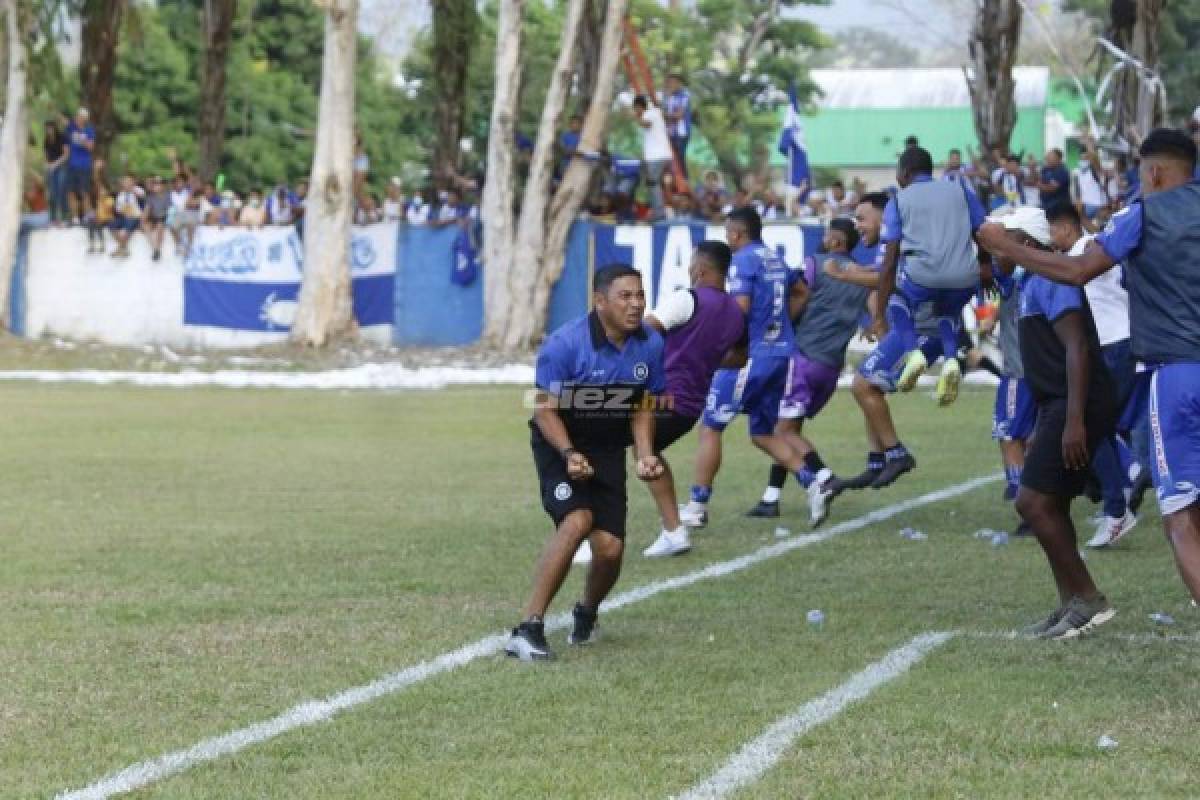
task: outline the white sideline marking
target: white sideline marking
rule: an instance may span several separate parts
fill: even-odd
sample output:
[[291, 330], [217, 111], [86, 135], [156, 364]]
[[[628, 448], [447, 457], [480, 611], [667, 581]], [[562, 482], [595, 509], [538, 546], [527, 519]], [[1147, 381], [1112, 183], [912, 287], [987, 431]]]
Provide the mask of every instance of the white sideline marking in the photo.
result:
[[[489, 636], [432, 659], [382, 677], [374, 682], [346, 690], [322, 700], [304, 702], [270, 719], [218, 736], [203, 740], [193, 746], [138, 763], [111, 774], [82, 789], [58, 793], [57, 800], [102, 800], [139, 789], [199, 765], [269, 740], [293, 730], [327, 720], [339, 713], [399, 691], [439, 674], [450, 671], [483, 657], [500, 653], [508, 637], [501, 634]], [[1003, 478], [1003, 473], [995, 473], [954, 485], [889, 506], [841, 523], [821, 532], [794, 537], [731, 560], [712, 564], [700, 570], [645, 585], [614, 596], [603, 605], [602, 610], [612, 611], [668, 591], [684, 588], [705, 579], [725, 576], [798, 549], [856, 531], [910, 510], [952, 498]], [[568, 612], [546, 619], [546, 630], [551, 631], [567, 628], [572, 618]]]
[[800, 707], [794, 712], [772, 724], [765, 732], [745, 745], [710, 777], [679, 796], [680, 800], [717, 800], [757, 781], [777, 762], [799, 737], [837, 716], [850, 705], [865, 698], [876, 689], [902, 675], [930, 652], [957, 635], [950, 632], [932, 632], [916, 636], [906, 644], [893, 650], [840, 685]]

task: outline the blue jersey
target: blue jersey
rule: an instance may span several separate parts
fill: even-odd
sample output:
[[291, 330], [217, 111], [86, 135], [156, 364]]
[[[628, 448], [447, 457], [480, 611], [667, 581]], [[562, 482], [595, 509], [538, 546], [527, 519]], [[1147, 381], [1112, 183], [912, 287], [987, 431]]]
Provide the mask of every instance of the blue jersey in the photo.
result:
[[728, 277], [728, 288], [732, 297], [749, 297], [750, 303], [747, 320], [750, 357], [790, 357], [794, 348], [794, 335], [788, 308], [790, 289], [799, 276], [799, 272], [791, 270], [776, 253], [761, 242], [753, 242], [742, 247], [734, 254]]

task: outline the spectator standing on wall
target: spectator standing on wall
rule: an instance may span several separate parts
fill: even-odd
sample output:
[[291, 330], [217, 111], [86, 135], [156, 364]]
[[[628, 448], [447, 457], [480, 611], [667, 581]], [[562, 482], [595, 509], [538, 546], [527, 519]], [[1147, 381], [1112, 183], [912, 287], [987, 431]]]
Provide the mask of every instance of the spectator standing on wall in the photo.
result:
[[284, 226], [293, 224], [293, 197], [284, 181], [280, 181], [275, 188], [266, 199], [265, 208], [266, 222], [271, 225]]
[[67, 222], [70, 218], [66, 194], [67, 164], [70, 152], [66, 137], [60, 128], [58, 120], [47, 120], [44, 127], [43, 150], [45, 161], [45, 185], [48, 196], [48, 208], [50, 221], [55, 224]]
[[142, 221], [142, 228], [152, 250], [152, 260], [156, 261], [160, 259], [163, 240], [165, 233], [166, 223], [171, 206], [171, 198], [165, 188], [162, 178], [155, 175], [150, 181], [144, 202], [145, 206]]
[[96, 138], [94, 127], [89, 123], [89, 112], [84, 108], [80, 108], [74, 119], [67, 127], [65, 135], [69, 150], [67, 165], [66, 189], [71, 198], [76, 201], [74, 223], [79, 224], [81, 219], [91, 210], [91, 202], [93, 171], [93, 154]]
[[663, 113], [659, 108], [649, 103], [645, 96], [637, 95], [633, 103], [633, 115], [642, 133], [643, 153], [643, 165], [650, 196], [653, 218], [658, 219], [663, 216], [664, 202], [661, 185], [662, 176], [671, 165], [673, 154]]
[[238, 224], [243, 227], [254, 228], [261, 228], [267, 222], [267, 213], [263, 202], [261, 190], [252, 188], [248, 194], [246, 202], [238, 212]]
[[[193, 179], [185, 195], [178, 190], [172, 193], [173, 202], [183, 197], [182, 207], [174, 213], [170, 227], [176, 242], [176, 253], [185, 259], [190, 252], [196, 227], [203, 224], [210, 209], [201, 184], [198, 179]], [[182, 179], [177, 176], [176, 180], [177, 184]]]
[[142, 210], [132, 176], [127, 175], [122, 178], [120, 191], [117, 195], [114, 206], [115, 215], [110, 225], [117, 243], [117, 247], [111, 255], [116, 258], [127, 258], [130, 254], [128, 246], [133, 233], [140, 227], [142, 220]]
[[1047, 151], [1044, 164], [1040, 171], [1040, 179], [1038, 187], [1041, 193], [1041, 204], [1044, 209], [1071, 203], [1071, 176], [1064, 164], [1062, 151], [1055, 147]]
[[841, 180], [834, 180], [826, 196], [832, 212], [836, 216], [852, 216], [858, 204], [858, 196], [852, 191], [848, 192]]
[[671, 147], [680, 164], [684, 177], [688, 178], [687, 157], [687, 150], [692, 130], [692, 103], [690, 93], [684, 83], [682, 75], [673, 72], [666, 78], [665, 114]]
[[1084, 149], [1080, 165], [1075, 171], [1076, 191], [1085, 224], [1093, 223], [1112, 199], [1108, 194], [1106, 185], [1107, 181], [1094, 144], [1090, 137], [1085, 136], [1080, 138]]
[[397, 176], [393, 176], [389, 182], [383, 206], [383, 219], [388, 222], [401, 221], [404, 217], [407, 203], [402, 190], [402, 180]]
[[96, 170], [92, 182], [94, 196], [89, 199], [92, 210], [87, 213], [84, 219], [89, 231], [89, 244], [88, 253], [103, 254], [105, 249], [104, 240], [104, 230], [113, 223], [115, 217], [114, 210], [114, 198], [111, 190], [108, 185], [103, 168]]
[[416, 194], [408, 207], [406, 214], [406, 221], [411, 225], [428, 225], [433, 217], [433, 188], [428, 188], [421, 192]]

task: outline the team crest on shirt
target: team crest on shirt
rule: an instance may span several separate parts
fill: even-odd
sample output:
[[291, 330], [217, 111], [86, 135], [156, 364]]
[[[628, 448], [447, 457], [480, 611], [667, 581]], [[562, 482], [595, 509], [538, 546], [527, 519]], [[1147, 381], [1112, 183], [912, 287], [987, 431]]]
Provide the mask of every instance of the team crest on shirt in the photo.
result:
[[572, 495], [572, 487], [566, 482], [560, 482], [555, 488], [554, 493], [555, 499], [561, 502], [568, 500]]
[[638, 362], [633, 368], [633, 374], [635, 379], [639, 381], [643, 381], [647, 379], [649, 372], [647, 364], [643, 362]]

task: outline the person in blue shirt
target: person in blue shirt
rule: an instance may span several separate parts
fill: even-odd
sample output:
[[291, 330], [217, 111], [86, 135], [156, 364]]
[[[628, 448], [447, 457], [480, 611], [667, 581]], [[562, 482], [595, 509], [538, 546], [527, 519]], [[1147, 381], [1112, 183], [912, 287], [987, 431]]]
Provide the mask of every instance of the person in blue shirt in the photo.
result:
[[582, 599], [574, 608], [574, 625], [567, 642], [580, 646], [593, 640], [598, 609], [618, 578], [623, 557], [627, 506], [625, 459], [626, 442], [632, 437], [640, 480], [652, 481], [664, 473], [663, 464], [654, 449], [656, 397], [665, 391], [664, 344], [661, 335], [643, 323], [646, 301], [640, 273], [628, 265], [618, 264], [598, 269], [593, 281], [594, 312], [551, 333], [540, 349], [535, 363], [536, 401], [531, 425], [531, 442], [543, 507], [557, 528], [543, 549], [523, 621], [514, 629], [505, 649], [507, 654], [527, 661], [553, 658], [545, 638], [544, 615], [569, 571], [574, 553], [588, 540], [592, 555]]
[[1062, 151], [1056, 148], [1052, 148], [1046, 152], [1044, 163], [1040, 170], [1040, 179], [1037, 187], [1040, 193], [1040, 204], [1043, 209], [1048, 209], [1061, 204], [1070, 204], [1071, 200], [1070, 187], [1070, 174], [1064, 165]]
[[[953, 355], [957, 350], [958, 334], [962, 324], [962, 310], [978, 289], [979, 271], [973, 237], [986, 216], [977, 196], [959, 182], [934, 180], [932, 159], [927, 151], [916, 146], [905, 151], [899, 159], [896, 177], [901, 190], [889, 201], [884, 213], [882, 239], [884, 247], [874, 328], [883, 334], [876, 349], [865, 359], [854, 379], [853, 393], [885, 455], [885, 465], [871, 487], [884, 488], [917, 464], [898, 436], [883, 393], [896, 391], [903, 358], [917, 348], [916, 316], [919, 309], [931, 305], [943, 343], [943, 352]], [[954, 401], [961, 378], [961, 368], [954, 357], [944, 359], [937, 395], [942, 405]]]
[[75, 198], [77, 213], [74, 224], [79, 224], [80, 218], [87, 216], [91, 212], [92, 197], [93, 150], [96, 142], [96, 131], [89, 121], [88, 109], [80, 108], [75, 117], [68, 125], [65, 132], [68, 148], [66, 192]]
[[[728, 276], [728, 290], [747, 317], [748, 353], [750, 359], [743, 372], [722, 369], [714, 378], [713, 389], [725, 388], [730, 395], [739, 395], [736, 408], [749, 416], [749, 430], [754, 444], [797, 476], [806, 488], [813, 482], [801, 477], [805, 460], [786, 438], [775, 434], [795, 344], [792, 321], [802, 308], [808, 293], [799, 271], [790, 269], [780, 256], [762, 242], [762, 219], [752, 207], [739, 207], [731, 212], [725, 225], [726, 241], [735, 254]], [[687, 527], [703, 527], [707, 518], [707, 506], [712, 496], [712, 483], [719, 461], [705, 477], [709, 480], [692, 485], [690, 501], [680, 514]], [[704, 423], [710, 427], [717, 406], [723, 402], [710, 391]], [[721, 417], [718, 430], [723, 430], [733, 414]]]
[[684, 179], [688, 178], [686, 155], [692, 129], [692, 115], [691, 96], [684, 84], [682, 75], [674, 72], [667, 77], [665, 85], [666, 94], [664, 108], [670, 143], [682, 170]]
[[1119, 212], [1080, 255], [1045, 253], [1010, 241], [999, 226], [985, 225], [979, 232], [980, 244], [997, 255], [1015, 260], [1031, 272], [1079, 287], [1121, 263], [1129, 292], [1131, 349], [1135, 358], [1147, 365], [1150, 383], [1147, 413], [1151, 435], [1151, 466], [1165, 530], [1183, 580], [1195, 600], [1200, 601], [1200, 284], [1195, 270], [1200, 261], [1200, 183], [1194, 177], [1197, 164], [1197, 145], [1185, 132], [1159, 128], [1147, 136], [1140, 148], [1141, 199]]

